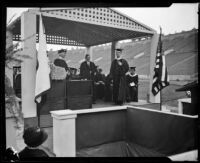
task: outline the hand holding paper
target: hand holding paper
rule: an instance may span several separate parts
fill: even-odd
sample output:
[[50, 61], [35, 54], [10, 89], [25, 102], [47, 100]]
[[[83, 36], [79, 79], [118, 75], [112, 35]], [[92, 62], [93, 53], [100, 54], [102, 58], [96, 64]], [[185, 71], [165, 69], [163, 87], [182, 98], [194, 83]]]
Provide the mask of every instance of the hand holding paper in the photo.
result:
[[136, 85], [135, 84], [133, 81], [131, 84], [130, 82], [130, 85], [131, 87]]

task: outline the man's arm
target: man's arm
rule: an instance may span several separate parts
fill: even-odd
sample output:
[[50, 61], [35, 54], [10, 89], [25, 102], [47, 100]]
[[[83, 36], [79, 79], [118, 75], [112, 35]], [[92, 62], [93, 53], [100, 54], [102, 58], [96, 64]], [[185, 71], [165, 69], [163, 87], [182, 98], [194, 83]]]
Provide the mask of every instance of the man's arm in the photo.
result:
[[129, 68], [128, 62], [125, 60], [123, 60], [123, 62], [122, 69], [124, 74], [128, 72]]
[[64, 60], [60, 59], [56, 59], [54, 62], [55, 65], [61, 67], [65, 68], [66, 71], [70, 70], [69, 69], [67, 64]]
[[84, 66], [84, 62], [82, 62], [80, 66], [80, 76], [83, 77]]

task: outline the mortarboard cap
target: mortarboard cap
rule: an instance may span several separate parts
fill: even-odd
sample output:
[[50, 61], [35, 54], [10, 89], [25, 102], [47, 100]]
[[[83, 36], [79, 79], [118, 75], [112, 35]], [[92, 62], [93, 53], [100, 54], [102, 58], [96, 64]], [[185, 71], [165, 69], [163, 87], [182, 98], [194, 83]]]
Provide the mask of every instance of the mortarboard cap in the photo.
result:
[[129, 68], [134, 70], [135, 70], [135, 68], [137, 67], [133, 66]]
[[60, 49], [59, 51], [58, 49], [58, 54], [65, 52], [67, 52], [67, 50], [65, 49]]
[[124, 49], [120, 48], [117, 48], [114, 50], [118, 51], [122, 51]]

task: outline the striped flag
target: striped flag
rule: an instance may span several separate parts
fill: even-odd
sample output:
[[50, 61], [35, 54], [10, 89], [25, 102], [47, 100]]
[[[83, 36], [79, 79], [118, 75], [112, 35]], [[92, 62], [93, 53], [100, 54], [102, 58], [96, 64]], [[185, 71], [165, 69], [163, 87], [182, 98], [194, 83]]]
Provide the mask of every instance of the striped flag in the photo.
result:
[[167, 68], [165, 62], [165, 56], [163, 52], [162, 45], [161, 34], [161, 30], [160, 28], [160, 33], [158, 45], [157, 49], [156, 60], [155, 58], [156, 65], [154, 69], [155, 74], [154, 75], [153, 77], [152, 92], [154, 96], [165, 87], [169, 85], [169, 77], [167, 72]]
[[48, 59], [46, 50], [47, 48], [46, 41], [46, 37], [44, 27], [42, 20], [42, 17], [40, 13], [40, 19], [39, 36], [39, 46], [37, 58], [38, 63], [37, 64], [36, 80], [35, 93], [35, 102], [41, 102], [41, 98], [42, 94], [44, 94], [49, 88], [50, 90], [50, 72], [49, 59]]

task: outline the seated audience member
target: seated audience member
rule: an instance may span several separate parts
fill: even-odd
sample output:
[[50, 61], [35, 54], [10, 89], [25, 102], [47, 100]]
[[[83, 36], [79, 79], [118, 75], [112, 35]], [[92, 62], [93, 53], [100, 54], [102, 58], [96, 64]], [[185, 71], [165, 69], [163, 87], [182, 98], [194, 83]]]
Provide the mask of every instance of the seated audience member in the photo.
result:
[[18, 98], [21, 98], [21, 66], [18, 70], [20, 71], [17, 71], [17, 73], [15, 77], [15, 82], [14, 86], [15, 90], [15, 93]]
[[95, 76], [95, 81], [96, 91], [96, 95], [97, 99], [103, 99], [104, 97], [105, 83], [105, 76], [102, 72], [102, 70], [100, 67], [97, 71], [97, 74]]
[[5, 154], [5, 161], [10, 162], [14, 162], [19, 161], [19, 156], [17, 152], [13, 147], [10, 147], [6, 149]]
[[110, 76], [110, 74], [108, 74], [105, 79], [105, 96], [104, 94], [105, 97], [104, 98], [105, 102], [112, 102], [113, 98], [112, 91], [113, 93], [113, 84], [112, 80]]
[[54, 155], [54, 154], [47, 151], [42, 145], [47, 139], [48, 137], [47, 133], [42, 129], [41, 129], [38, 127], [30, 127], [24, 130], [24, 132], [23, 137], [24, 141], [27, 146], [21, 151], [19, 152], [19, 156], [20, 160], [23, 160], [36, 157], [48, 157]]
[[134, 101], [134, 102], [138, 102], [138, 76], [135, 72], [135, 67], [130, 67], [129, 71], [126, 76], [127, 88], [127, 102]]

